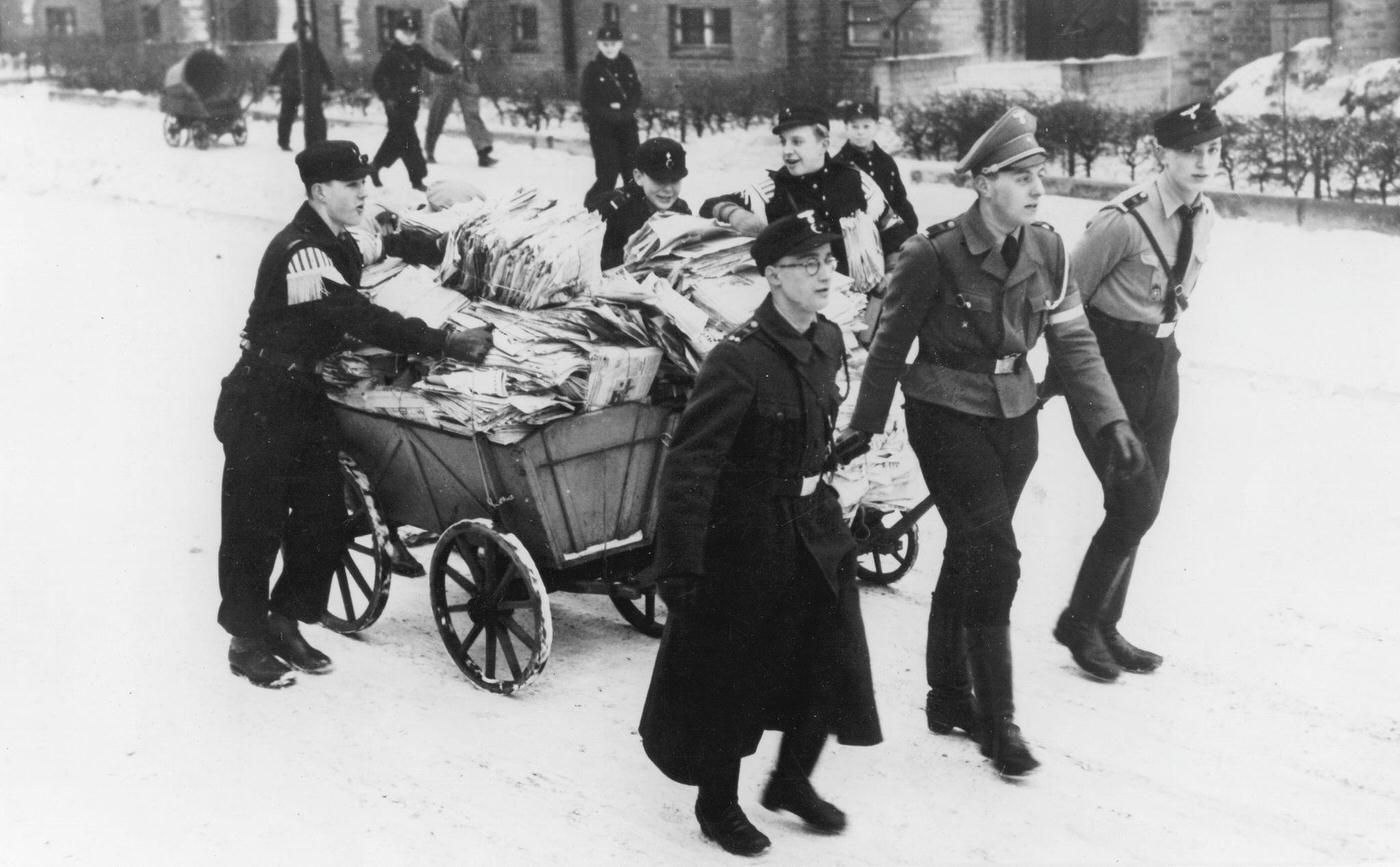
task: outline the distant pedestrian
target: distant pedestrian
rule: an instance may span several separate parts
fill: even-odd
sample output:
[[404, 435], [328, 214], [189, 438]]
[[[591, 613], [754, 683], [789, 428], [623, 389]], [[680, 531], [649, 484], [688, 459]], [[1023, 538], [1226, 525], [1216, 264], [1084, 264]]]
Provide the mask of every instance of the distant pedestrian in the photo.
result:
[[620, 175], [624, 182], [631, 177], [639, 138], [635, 115], [642, 96], [642, 87], [631, 59], [623, 51], [623, 34], [616, 25], [603, 25], [597, 32], [597, 54], [586, 66], [581, 76], [580, 102], [595, 163], [595, 182], [585, 195], [585, 203], [614, 188]]
[[424, 65], [436, 72], [450, 72], [454, 66], [432, 55], [417, 42], [418, 24], [411, 16], [403, 15], [395, 26], [394, 41], [381, 57], [372, 74], [372, 84], [385, 109], [388, 126], [387, 133], [371, 164], [371, 178], [376, 187], [382, 185], [379, 171], [402, 159], [414, 190], [427, 190], [424, 181], [427, 171], [416, 128], [421, 92], [420, 81]]
[[822, 475], [830, 465], [833, 424], [843, 395], [837, 384], [846, 352], [839, 328], [818, 313], [829, 304], [835, 267], [830, 245], [838, 236], [802, 217], [790, 216], [771, 223], [753, 243], [752, 255], [768, 283], [769, 295], [746, 322], [707, 355], [676, 431], [662, 475], [656, 553], [660, 592], [671, 608], [639, 728], [648, 757], [675, 782], [699, 787], [694, 811], [703, 834], [733, 854], [754, 855], [769, 847], [771, 841], [751, 823], [737, 801], [741, 759], [754, 753], [765, 729], [783, 731], [775, 768], [759, 801], [768, 810], [792, 812], [816, 832], [839, 833], [846, 826], [846, 814], [816, 793], [809, 779], [830, 734], [847, 745], [874, 745], [882, 740], [855, 575], [854, 546], [835, 491]]
[[623, 264], [625, 244], [655, 214], [664, 212], [690, 214], [690, 207], [680, 196], [681, 181], [688, 174], [685, 149], [671, 138], [655, 137], [639, 145], [631, 178], [619, 189], [606, 191], [584, 204], [605, 220], [606, 226], [601, 255], [601, 267], [605, 270]]
[[480, 27], [471, 20], [470, 0], [451, 0], [448, 4], [429, 15], [427, 30], [427, 49], [440, 60], [455, 65], [453, 72], [436, 74], [432, 80], [432, 92], [426, 129], [426, 158], [429, 163], [435, 162], [435, 148], [455, 101], [460, 107], [467, 134], [476, 149], [479, 167], [491, 167], [499, 161], [493, 157], [493, 138], [480, 116], [480, 69], [485, 53]]
[[1203, 266], [1216, 219], [1214, 206], [1203, 190], [1219, 171], [1224, 128], [1208, 100], [1178, 107], [1156, 119], [1154, 129], [1161, 172], [1125, 192], [1093, 217], [1072, 256], [1073, 268], [1106, 365], [1132, 426], [1145, 445], [1149, 464], [1144, 472], [1127, 478], [1111, 473], [1111, 456], [1078, 407], [1070, 407], [1075, 430], [1085, 454], [1103, 484], [1105, 516], [1084, 557], [1067, 607], [1061, 614], [1054, 631], [1055, 638], [1070, 649], [1081, 669], [1103, 680], [1114, 680], [1121, 670], [1142, 673], [1157, 669], [1163, 657], [1130, 644], [1118, 630], [1140, 540], [1156, 520], [1165, 488], [1179, 403], [1178, 350], [1174, 334]]
[[[334, 87], [334, 79], [326, 59], [313, 39], [309, 24], [296, 27], [295, 41], [284, 48], [268, 79], [279, 87], [280, 107], [277, 125], [277, 138], [280, 149], [291, 151], [290, 134], [299, 106], [303, 108], [305, 145], [326, 141], [327, 129], [323, 107], [324, 91]], [[302, 66], [299, 55], [305, 58], [306, 93], [302, 91]]]

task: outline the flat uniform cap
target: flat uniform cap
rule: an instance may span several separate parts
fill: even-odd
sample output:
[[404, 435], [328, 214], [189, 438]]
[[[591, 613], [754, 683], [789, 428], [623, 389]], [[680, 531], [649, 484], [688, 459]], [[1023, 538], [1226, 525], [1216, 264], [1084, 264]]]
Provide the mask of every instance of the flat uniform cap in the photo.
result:
[[407, 15], [402, 15], [396, 21], [394, 25], [395, 30], [415, 34], [420, 31], [420, 26], [418, 22], [414, 17]]
[[371, 171], [367, 158], [359, 150], [354, 142], [342, 140], [329, 140], [310, 145], [296, 156], [295, 160], [304, 184], [322, 183], [337, 180], [346, 182], [360, 180], [369, 175]]
[[639, 145], [635, 155], [635, 167], [654, 180], [661, 183], [673, 183], [687, 176], [686, 155], [684, 147], [673, 139], [662, 137], [657, 137], [646, 140]]
[[596, 33], [596, 41], [623, 41], [623, 35], [619, 27], [611, 24], [605, 24], [598, 29]]
[[860, 119], [878, 120], [880, 115], [877, 104], [865, 101], [849, 102], [845, 107], [843, 113], [843, 120], [848, 123]]
[[773, 134], [779, 134], [788, 129], [800, 126], [817, 126], [830, 127], [830, 120], [827, 111], [819, 106], [808, 104], [784, 106], [778, 114], [776, 123], [772, 130]]
[[1163, 147], [1180, 150], [1193, 148], [1197, 145], [1224, 136], [1225, 129], [1209, 100], [1203, 100], [1173, 109], [1155, 120], [1153, 126], [1154, 136]]
[[832, 232], [816, 221], [812, 211], [805, 211], [795, 215], [785, 216], [774, 221], [764, 228], [751, 247], [751, 254], [759, 269], [763, 270], [785, 256], [797, 254], [840, 239], [840, 235]]
[[1009, 167], [1028, 168], [1044, 163], [1047, 159], [1045, 150], [1035, 139], [1037, 120], [1033, 114], [1018, 106], [1013, 106], [980, 136], [955, 167], [956, 173], [991, 174]]

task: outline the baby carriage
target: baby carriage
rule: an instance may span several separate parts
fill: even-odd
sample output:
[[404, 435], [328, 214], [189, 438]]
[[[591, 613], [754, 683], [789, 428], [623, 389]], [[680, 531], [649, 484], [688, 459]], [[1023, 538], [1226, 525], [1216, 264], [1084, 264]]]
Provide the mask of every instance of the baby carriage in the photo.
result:
[[230, 81], [231, 75], [228, 63], [215, 52], [207, 49], [198, 49], [170, 67], [166, 74], [159, 107], [164, 113], [163, 130], [166, 143], [174, 148], [192, 140], [197, 148], [206, 149], [223, 134], [229, 134], [237, 145], [244, 145], [247, 139], [246, 104], [242, 103], [242, 87], [235, 88]]

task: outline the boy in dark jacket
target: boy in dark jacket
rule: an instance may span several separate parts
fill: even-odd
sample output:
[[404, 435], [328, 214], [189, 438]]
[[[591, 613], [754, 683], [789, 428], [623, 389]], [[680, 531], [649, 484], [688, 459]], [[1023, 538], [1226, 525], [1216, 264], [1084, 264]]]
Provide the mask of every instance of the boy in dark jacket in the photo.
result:
[[869, 102], [853, 102], [846, 107], [843, 117], [847, 130], [847, 141], [834, 158], [863, 170], [873, 178], [884, 193], [888, 204], [912, 232], [917, 230], [917, 218], [896, 164], [891, 156], [875, 142], [879, 119], [878, 106]]
[[680, 196], [680, 182], [688, 173], [683, 146], [670, 138], [656, 137], [642, 143], [636, 151], [636, 166], [632, 171], [632, 177], [619, 189], [605, 191], [589, 198], [585, 205], [605, 220], [606, 226], [601, 257], [601, 266], [604, 270], [623, 264], [625, 243], [657, 212], [691, 213], [689, 206]]
[[614, 188], [619, 175], [624, 179], [631, 176], [639, 140], [634, 113], [641, 100], [642, 89], [632, 61], [622, 50], [622, 32], [614, 25], [605, 25], [597, 31], [598, 54], [585, 68], [581, 77], [581, 106], [589, 131], [590, 142], [595, 162], [595, 182], [584, 198], [586, 203]]
[[269, 82], [278, 86], [281, 100], [277, 128], [278, 143], [282, 150], [291, 151], [290, 134], [299, 106], [303, 103], [301, 63], [298, 54], [304, 55], [306, 86], [304, 116], [304, 132], [306, 146], [326, 140], [327, 130], [322, 103], [323, 90], [334, 87], [334, 80], [326, 60], [315, 42], [310, 39], [309, 26], [302, 25], [298, 28], [296, 41], [286, 47], [269, 75]]
[[375, 186], [382, 186], [378, 172], [402, 158], [414, 190], [425, 190], [424, 180], [427, 170], [415, 124], [419, 109], [421, 92], [420, 82], [423, 66], [446, 75], [457, 67], [435, 57], [417, 43], [419, 24], [410, 16], [403, 16], [395, 26], [395, 41], [383, 55], [373, 71], [372, 85], [384, 106], [388, 122], [387, 133], [371, 164], [371, 178]]

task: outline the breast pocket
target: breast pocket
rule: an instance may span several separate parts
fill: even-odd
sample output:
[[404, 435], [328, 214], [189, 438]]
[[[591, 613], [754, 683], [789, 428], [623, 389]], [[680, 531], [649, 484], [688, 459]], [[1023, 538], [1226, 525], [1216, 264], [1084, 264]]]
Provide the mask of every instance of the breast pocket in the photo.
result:
[[752, 429], [752, 441], [748, 444], [751, 460], [764, 469], [777, 475], [785, 474], [783, 467], [797, 465], [801, 459], [803, 423], [801, 406], [795, 401], [779, 400], [761, 401], [755, 406]]

